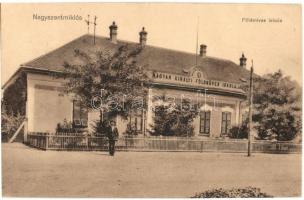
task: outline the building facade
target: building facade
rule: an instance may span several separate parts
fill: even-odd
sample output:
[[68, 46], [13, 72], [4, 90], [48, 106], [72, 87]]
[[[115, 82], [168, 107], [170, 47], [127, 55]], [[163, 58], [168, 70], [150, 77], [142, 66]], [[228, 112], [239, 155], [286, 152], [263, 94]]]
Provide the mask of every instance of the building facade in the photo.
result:
[[241, 86], [249, 78], [249, 72], [246, 68], [246, 58], [242, 54], [239, 65], [228, 60], [207, 56], [207, 45], [201, 45], [199, 54], [194, 54], [147, 45], [148, 34], [144, 28], [139, 33], [139, 43], [117, 40], [118, 27], [114, 22], [110, 27], [110, 37], [96, 37], [89, 35], [82, 36], [57, 49], [20, 66], [18, 70], [4, 86], [4, 91], [11, 86], [20, 74], [26, 74], [26, 115], [27, 121], [26, 132], [55, 132], [57, 124], [67, 121], [87, 127], [89, 132], [92, 132], [92, 123], [99, 119], [99, 111], [84, 109], [71, 95], [63, 93], [63, 84], [66, 80], [54, 77], [54, 74], [62, 72], [64, 63], [77, 64], [81, 62], [75, 55], [75, 51], [79, 49], [86, 52], [103, 51], [115, 52], [122, 45], [140, 45], [144, 48], [137, 59], [138, 64], [144, 66], [152, 82], [148, 94], [147, 109], [132, 113], [127, 119], [116, 117], [119, 133], [123, 134], [129, 124], [140, 135], [149, 135], [149, 130], [154, 121], [154, 109], [162, 103], [156, 99], [163, 96], [175, 100], [186, 99], [199, 106], [199, 115], [193, 121], [195, 137], [219, 137], [227, 135], [231, 127], [239, 124], [243, 121], [247, 111], [246, 102], [246, 93]]

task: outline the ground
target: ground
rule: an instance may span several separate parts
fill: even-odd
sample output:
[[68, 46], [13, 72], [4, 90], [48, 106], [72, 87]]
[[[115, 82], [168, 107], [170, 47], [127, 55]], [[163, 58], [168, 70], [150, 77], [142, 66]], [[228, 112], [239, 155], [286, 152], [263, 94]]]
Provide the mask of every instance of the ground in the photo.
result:
[[250, 159], [243, 154], [183, 152], [118, 152], [113, 158], [105, 152], [74, 152], [44, 151], [31, 148], [19, 143], [12, 144], [2, 144], [2, 160], [3, 196], [28, 197], [188, 197], [192, 196], [197, 192], [202, 192], [209, 189], [220, 187], [226, 188], [251, 186], [261, 188], [263, 192], [279, 197], [286, 196], [301, 196], [301, 154], [284, 155], [274, 154], [255, 154]]

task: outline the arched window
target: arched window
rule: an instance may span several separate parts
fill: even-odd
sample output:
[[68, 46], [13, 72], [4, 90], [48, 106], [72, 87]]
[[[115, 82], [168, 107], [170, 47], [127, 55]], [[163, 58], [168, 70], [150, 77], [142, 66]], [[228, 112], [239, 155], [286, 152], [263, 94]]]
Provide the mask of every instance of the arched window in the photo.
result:
[[194, 72], [193, 70], [192, 77], [200, 79], [204, 79], [204, 75], [203, 72], [196, 70]]

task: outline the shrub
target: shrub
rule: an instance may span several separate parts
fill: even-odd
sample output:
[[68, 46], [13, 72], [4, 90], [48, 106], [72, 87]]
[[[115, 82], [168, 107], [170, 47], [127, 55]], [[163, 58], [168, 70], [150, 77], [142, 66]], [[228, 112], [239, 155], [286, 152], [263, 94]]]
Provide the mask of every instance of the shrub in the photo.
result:
[[85, 126], [81, 125], [75, 125], [75, 123], [70, 121], [67, 121], [65, 118], [63, 122], [64, 123], [57, 123], [56, 132], [58, 134], [65, 133], [69, 134], [67, 133], [81, 133], [85, 132], [86, 128]]
[[259, 198], [272, 197], [271, 195], [264, 193], [261, 192], [260, 188], [251, 187], [247, 187], [245, 188], [241, 188], [225, 189], [221, 188], [217, 189], [208, 190], [202, 193], [198, 194], [197, 194], [191, 198]]
[[1, 123], [2, 121], [1, 135], [3, 140], [2, 140], [3, 142], [6, 141], [13, 136], [13, 135], [17, 130], [24, 120], [25, 118], [24, 116], [18, 113], [15, 115], [8, 114], [6, 113], [2, 113]]
[[92, 125], [93, 129], [93, 134], [96, 136], [101, 137], [106, 136], [105, 127], [106, 126], [105, 122], [102, 123], [101, 124], [99, 120], [95, 121]]
[[138, 135], [135, 125], [131, 125], [129, 122], [127, 125], [126, 131], [124, 132], [125, 136], [130, 137]]
[[231, 138], [237, 139], [241, 139], [248, 138], [248, 133], [249, 131], [248, 124], [249, 123], [245, 122], [243, 123], [239, 126], [234, 126], [230, 129], [229, 136]]

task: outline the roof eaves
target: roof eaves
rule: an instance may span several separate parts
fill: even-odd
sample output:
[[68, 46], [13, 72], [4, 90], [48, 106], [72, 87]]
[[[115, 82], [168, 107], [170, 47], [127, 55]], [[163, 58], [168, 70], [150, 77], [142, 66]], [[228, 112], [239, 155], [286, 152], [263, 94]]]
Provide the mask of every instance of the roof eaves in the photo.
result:
[[19, 69], [15, 71], [11, 77], [3, 84], [1, 88], [3, 89], [1, 90], [5, 90], [18, 76], [23, 69], [22, 68], [21, 66]]
[[27, 72], [31, 72], [43, 74], [56, 73], [62, 73], [62, 71], [54, 70], [44, 69], [38, 68], [22, 65], [21, 65], [19, 69], [3, 84], [2, 89], [3, 90], [5, 90], [19, 75], [22, 71]]

